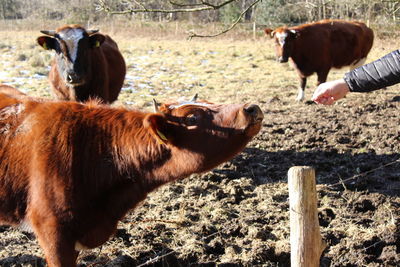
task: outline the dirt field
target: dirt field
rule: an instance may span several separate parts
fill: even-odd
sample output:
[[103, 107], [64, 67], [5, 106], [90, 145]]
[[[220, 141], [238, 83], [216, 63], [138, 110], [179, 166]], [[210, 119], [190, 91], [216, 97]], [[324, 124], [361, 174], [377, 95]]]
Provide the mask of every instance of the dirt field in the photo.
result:
[[[119, 32], [112, 28], [105, 28], [118, 42], [127, 62], [128, 72], [124, 88], [117, 104], [149, 110], [153, 96], [161, 102], [179, 98], [188, 98], [196, 93], [202, 98], [215, 102], [252, 102], [260, 105], [265, 113], [264, 125], [261, 132], [239, 156], [208, 173], [193, 176], [163, 187], [149, 196], [137, 210], [133, 211], [120, 223], [115, 237], [99, 248], [81, 253], [79, 263], [84, 266], [288, 266], [290, 258], [287, 171], [291, 166], [306, 165], [315, 167], [317, 175], [319, 216], [322, 235], [328, 245], [321, 260], [321, 266], [400, 266], [400, 85], [368, 94], [352, 94], [332, 107], [319, 106], [310, 102], [295, 103], [298, 83], [296, 72], [288, 65], [275, 62], [273, 42], [261, 36], [254, 40], [231, 36], [219, 39], [186, 41], [180, 36], [165, 38], [160, 30], [151, 37], [137, 36], [133, 26], [130, 32]], [[0, 36], [0, 82], [10, 84], [32, 95], [50, 98], [46, 76], [51, 53], [42, 50], [33, 43], [39, 32], [21, 32], [1, 31]], [[43, 255], [33, 235], [0, 225], [0, 266], [44, 266]], [[398, 48], [398, 40], [376, 40], [368, 62]], [[309, 80], [305, 98], [310, 99], [316, 80], [314, 75]], [[328, 79], [340, 78], [346, 70], [332, 70]]]

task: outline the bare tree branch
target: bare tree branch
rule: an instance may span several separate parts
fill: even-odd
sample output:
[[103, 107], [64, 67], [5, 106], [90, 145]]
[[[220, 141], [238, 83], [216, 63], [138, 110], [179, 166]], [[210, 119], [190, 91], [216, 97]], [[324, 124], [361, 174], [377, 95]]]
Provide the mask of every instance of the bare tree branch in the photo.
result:
[[[136, 1], [134, 1], [140, 8], [133, 8], [120, 11], [113, 10], [106, 4], [104, 0], [98, 0], [97, 10], [106, 12], [110, 14], [118, 14], [118, 15], [138, 13], [144, 13], [148, 12], [157, 13], [173, 13], [192, 12], [196, 12], [210, 10], [214, 10], [219, 9], [229, 4], [239, 0], [228, 0], [218, 5], [214, 5], [210, 3], [205, 1], [201, 1], [201, 4], [188, 4], [186, 5], [182, 4], [178, 4], [172, 1], [168, 1], [174, 5], [180, 7], [180, 8], [164, 9], [159, 9], [147, 8], [142, 4], [141, 4]], [[187, 8], [181, 8], [187, 6]]]
[[172, 5], [181, 7], [194, 6], [199, 6], [206, 5], [203, 2], [205, 1], [201, 1], [201, 3], [189, 4], [183, 4], [175, 2], [176, 1], [169, 0], [168, 2]]
[[[148, 8], [138, 1], [134, 0], [133, 1], [139, 8], [132, 8], [125, 10], [119, 11], [113, 10], [106, 4], [104, 0], [98, 0], [97, 10], [106, 12], [109, 14], [114, 14], [121, 15], [125, 14], [142, 13], [184, 13], [197, 12], [211, 10], [216, 10], [221, 8], [238, 0], [227, 0], [219, 4], [213, 4], [205, 0], [201, 0], [200, 3], [188, 3], [186, 4], [182, 3], [178, 3], [173, 0], [167, 1], [172, 5], [178, 8], [166, 9], [156, 9]], [[254, 0], [237, 18], [229, 27], [222, 31], [211, 35], [206, 35], [198, 34], [194, 32], [190, 32], [188, 38], [191, 39], [196, 37], [200, 38], [211, 37], [215, 37], [223, 34], [233, 29], [241, 20], [245, 14], [247, 12], [262, 0]]]
[[200, 38], [215, 37], [224, 34], [229, 31], [231, 30], [238, 24], [245, 14], [245, 13], [255, 6], [258, 2], [263, 1], [261, 0], [256, 0], [246, 8], [239, 16], [229, 27], [222, 31], [215, 34], [207, 35], [195, 34], [197, 33], [191, 32], [188, 38], [191, 39], [196, 37]]
[[169, 0], [169, 3], [175, 6], [181, 7], [194, 6], [200, 6], [204, 4], [202, 3], [186, 4], [176, 3], [175, 1]]

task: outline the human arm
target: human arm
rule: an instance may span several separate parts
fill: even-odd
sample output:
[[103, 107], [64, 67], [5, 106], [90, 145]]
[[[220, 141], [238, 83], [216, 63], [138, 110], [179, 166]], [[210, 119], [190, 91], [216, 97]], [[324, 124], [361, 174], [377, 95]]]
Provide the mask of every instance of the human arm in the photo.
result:
[[393, 85], [400, 82], [400, 50], [396, 50], [377, 60], [346, 73], [343, 79], [328, 82], [320, 84], [313, 94], [312, 100], [319, 104], [324, 104], [328, 105], [332, 104], [337, 100], [342, 98], [349, 92], [369, 92]]
[[393, 85], [400, 82], [400, 50], [396, 50], [377, 60], [370, 63], [357, 68], [352, 71], [345, 74], [344, 78], [349, 88], [350, 92], [368, 92], [380, 89], [389, 86]]

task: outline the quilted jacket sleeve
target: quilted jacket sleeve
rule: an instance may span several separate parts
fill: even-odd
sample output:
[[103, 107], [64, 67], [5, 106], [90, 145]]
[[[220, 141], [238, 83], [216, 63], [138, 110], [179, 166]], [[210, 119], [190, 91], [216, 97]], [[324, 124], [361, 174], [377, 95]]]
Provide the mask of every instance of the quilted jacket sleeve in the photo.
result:
[[383, 88], [389, 86], [393, 85], [400, 82], [400, 50], [396, 50], [377, 60], [365, 65], [355, 69], [345, 74], [344, 79], [348, 85], [351, 92], [368, 92]]

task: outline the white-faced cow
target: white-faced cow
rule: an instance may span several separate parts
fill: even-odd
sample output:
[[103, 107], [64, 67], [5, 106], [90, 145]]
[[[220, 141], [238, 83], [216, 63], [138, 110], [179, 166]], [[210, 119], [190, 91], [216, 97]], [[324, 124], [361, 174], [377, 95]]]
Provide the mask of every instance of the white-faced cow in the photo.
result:
[[367, 56], [373, 44], [374, 35], [372, 30], [363, 23], [354, 21], [349, 22], [341, 20], [323, 20], [318, 22], [292, 27], [281, 27], [274, 30], [267, 28], [264, 30], [266, 34], [275, 39], [276, 45], [276, 52], [278, 61], [282, 63], [287, 62], [290, 57], [300, 77], [300, 86], [297, 98], [296, 100], [300, 101], [304, 99], [304, 90], [306, 86], [306, 78], [316, 72], [318, 79], [318, 85], [326, 81], [329, 72], [331, 68], [340, 68], [345, 66], [349, 66], [353, 69], [364, 64]]
[[51, 49], [55, 51], [55, 56], [51, 65], [51, 69], [49, 74], [49, 78], [53, 93], [56, 98], [60, 100], [71, 100], [84, 102], [92, 98], [96, 98], [105, 103], [110, 103], [116, 100], [121, 90], [126, 72], [125, 62], [119, 50], [117, 45], [109, 36], [98, 33], [98, 30], [86, 30], [82, 27], [78, 25], [66, 25], [54, 31], [40, 31], [47, 36], [41, 36], [37, 38], [37, 42], [45, 49]]
[[110, 107], [91, 102], [85, 104], [74, 102], [33, 101], [0, 93], [0, 223], [32, 229], [44, 251], [48, 267], [74, 267], [80, 249], [97, 247], [106, 242], [116, 229], [117, 223], [129, 210], [136, 207], [151, 191], [168, 182], [211, 169], [235, 156], [259, 132], [264, 115], [256, 104], [214, 104], [206, 102], [193, 102], [165, 104], [160, 107], [158, 112], [151, 113]]

